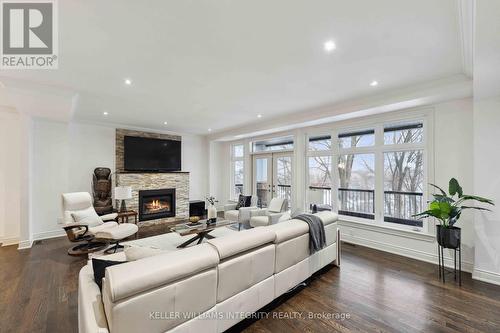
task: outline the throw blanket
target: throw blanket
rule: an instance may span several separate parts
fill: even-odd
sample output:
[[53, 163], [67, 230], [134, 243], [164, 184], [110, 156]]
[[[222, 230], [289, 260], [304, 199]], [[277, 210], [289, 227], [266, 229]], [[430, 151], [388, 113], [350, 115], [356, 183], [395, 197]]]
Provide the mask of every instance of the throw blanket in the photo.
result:
[[324, 225], [320, 218], [315, 215], [311, 214], [300, 214], [294, 218], [306, 222], [309, 226], [309, 247], [310, 255], [322, 249], [326, 245], [326, 241]]

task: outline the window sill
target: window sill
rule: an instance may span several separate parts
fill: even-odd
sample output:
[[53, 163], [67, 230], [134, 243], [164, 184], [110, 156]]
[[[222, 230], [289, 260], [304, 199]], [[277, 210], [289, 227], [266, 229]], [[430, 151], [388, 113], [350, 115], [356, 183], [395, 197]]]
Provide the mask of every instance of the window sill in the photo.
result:
[[352, 219], [346, 216], [339, 215], [339, 225], [344, 226], [360, 229], [383, 233], [391, 235], [414, 239], [429, 242], [435, 242], [435, 235], [429, 234], [427, 233], [401, 229], [382, 225], [372, 224], [374, 223], [363, 222], [357, 219]]

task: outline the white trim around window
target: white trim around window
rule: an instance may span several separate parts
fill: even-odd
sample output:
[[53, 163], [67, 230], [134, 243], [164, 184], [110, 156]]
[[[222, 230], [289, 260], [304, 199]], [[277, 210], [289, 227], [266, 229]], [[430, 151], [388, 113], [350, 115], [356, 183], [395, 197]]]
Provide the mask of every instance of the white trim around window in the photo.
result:
[[[236, 176], [236, 163], [241, 164], [243, 169], [241, 176], [242, 177], [241, 182], [241, 193], [243, 194], [245, 190], [245, 174], [246, 170], [245, 159], [246, 154], [245, 149], [245, 142], [238, 142], [230, 145], [230, 154], [231, 158], [230, 173], [230, 199], [234, 200], [238, 199], [235, 180]], [[237, 156], [235, 153], [237, 147], [241, 148], [242, 154]]]
[[[422, 198], [424, 207], [429, 197], [429, 188], [428, 183], [434, 181], [434, 165], [433, 161], [434, 151], [433, 135], [434, 131], [434, 126], [433, 122], [434, 114], [433, 108], [426, 108], [409, 112], [397, 112], [368, 117], [358, 120], [352, 120], [336, 123], [328, 127], [306, 131], [305, 138], [305, 175], [306, 197], [304, 201], [304, 209], [309, 208], [309, 157], [320, 156], [331, 156], [332, 160], [331, 172], [332, 176], [331, 204], [334, 211], [339, 211], [339, 181], [338, 160], [340, 155], [349, 154], [374, 154], [375, 163], [375, 195], [374, 199], [375, 211], [374, 219], [370, 219], [353, 216], [340, 215], [339, 220], [393, 230], [407, 231], [413, 234], [429, 235], [433, 233], [433, 220], [424, 220], [422, 227], [411, 226], [384, 221], [384, 194], [384, 153], [391, 152], [423, 150], [423, 163]], [[392, 144], [384, 144], [384, 127], [391, 124], [400, 122], [421, 122], [423, 126], [423, 137], [421, 142], [396, 145]], [[364, 130], [375, 130], [374, 146], [365, 147], [340, 148], [338, 135], [342, 133], [358, 132]], [[331, 150], [313, 151], [309, 150], [309, 138], [320, 136], [331, 136]]]

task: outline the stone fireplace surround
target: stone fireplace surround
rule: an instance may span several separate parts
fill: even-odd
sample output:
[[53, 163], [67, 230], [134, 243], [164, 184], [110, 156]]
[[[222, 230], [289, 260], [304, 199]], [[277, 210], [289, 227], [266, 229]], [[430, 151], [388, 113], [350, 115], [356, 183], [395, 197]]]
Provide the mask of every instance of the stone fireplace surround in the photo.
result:
[[148, 173], [132, 172], [126, 172], [123, 167], [124, 155], [124, 146], [123, 141], [125, 136], [132, 136], [154, 138], [176, 140], [181, 141], [181, 137], [175, 135], [145, 132], [122, 129], [116, 129], [116, 173], [115, 180], [116, 186], [130, 186], [132, 189], [132, 199], [126, 201], [127, 207], [139, 213], [139, 190], [175, 189], [176, 202], [175, 217], [170, 217], [152, 220], [143, 221], [139, 221], [140, 225], [146, 225], [164, 223], [172, 224], [189, 218], [189, 172], [152, 172]]
[[169, 173], [116, 173], [116, 182], [118, 186], [128, 186], [132, 187], [132, 199], [125, 201], [128, 208], [139, 212], [139, 190], [151, 190], [175, 188], [176, 192], [176, 216], [156, 220], [140, 221], [141, 225], [174, 222], [189, 218], [189, 172], [171, 172]]

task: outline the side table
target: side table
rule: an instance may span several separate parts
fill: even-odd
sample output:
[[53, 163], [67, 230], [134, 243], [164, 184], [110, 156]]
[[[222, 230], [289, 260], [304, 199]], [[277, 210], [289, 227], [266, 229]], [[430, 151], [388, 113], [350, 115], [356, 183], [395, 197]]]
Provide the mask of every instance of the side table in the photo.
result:
[[[136, 211], [132, 210], [128, 211], [122, 212], [117, 212], [117, 218], [116, 218], [118, 223], [126, 223], [124, 222], [129, 223], [129, 217], [133, 216], [134, 218], [134, 223], [137, 224], [138, 214]], [[121, 222], [120, 221], [121, 219]]]

